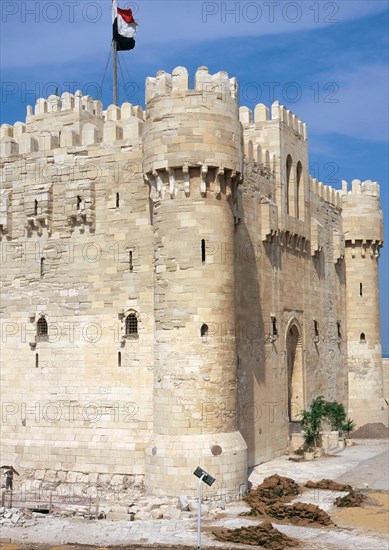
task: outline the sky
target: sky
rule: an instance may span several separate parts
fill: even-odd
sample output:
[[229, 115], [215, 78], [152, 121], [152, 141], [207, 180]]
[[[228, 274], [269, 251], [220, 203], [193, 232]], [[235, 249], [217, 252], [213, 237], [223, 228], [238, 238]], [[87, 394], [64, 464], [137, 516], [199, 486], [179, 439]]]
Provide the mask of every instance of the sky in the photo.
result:
[[[169, 72], [176, 66], [188, 67], [192, 84], [196, 67], [206, 65], [211, 73], [223, 70], [239, 79], [239, 102], [252, 108], [259, 102], [270, 106], [275, 98], [308, 124], [310, 174], [325, 183], [340, 189], [342, 179], [350, 182], [354, 179], [378, 181], [381, 186], [381, 205], [384, 212], [386, 248], [382, 250], [380, 261], [380, 298], [383, 353], [389, 356], [389, 287], [388, 98], [388, 4], [387, 0], [293, 1], [165, 1], [143, 0], [128, 2], [118, 0], [119, 7], [131, 8], [139, 25], [135, 50], [119, 54], [119, 100], [144, 105], [144, 84], [146, 76], [154, 76], [159, 69]], [[1, 16], [1, 123], [13, 124], [18, 120], [24, 121], [27, 104], [35, 105], [36, 98], [78, 89], [103, 101], [105, 107], [112, 102], [112, 82], [110, 52], [111, 30], [111, 0], [42, 0], [12, 1], [2, 0], [0, 4]]]

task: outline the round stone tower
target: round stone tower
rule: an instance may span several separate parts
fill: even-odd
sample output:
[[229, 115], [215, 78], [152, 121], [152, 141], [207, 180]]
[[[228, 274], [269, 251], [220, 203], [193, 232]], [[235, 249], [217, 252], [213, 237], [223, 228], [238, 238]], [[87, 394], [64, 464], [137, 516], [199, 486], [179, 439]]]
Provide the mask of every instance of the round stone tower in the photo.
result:
[[347, 321], [347, 347], [349, 374], [349, 414], [359, 426], [371, 422], [381, 422], [388, 423], [388, 408], [383, 396], [382, 352], [381, 348], [379, 302], [378, 271], [379, 251], [383, 244], [383, 220], [380, 205], [379, 185], [368, 180], [362, 183], [358, 180], [353, 180], [350, 193], [347, 188], [347, 182], [343, 182], [342, 208], [345, 239], [346, 293]]
[[154, 231], [154, 305], [155, 313], [154, 434], [146, 453], [146, 487], [154, 492], [175, 495], [196, 490], [197, 484], [193, 472], [199, 465], [217, 479], [211, 490], [239, 494], [247, 483], [247, 446], [237, 427], [237, 360], [235, 336], [234, 227], [234, 202], [242, 171], [242, 128], [239, 122], [236, 81], [223, 72], [211, 76], [203, 66], [196, 73], [194, 90], [189, 89], [187, 70], [179, 66], [170, 74], [161, 72], [146, 81], [146, 117], [143, 142], [143, 172], [150, 189], [151, 214]]

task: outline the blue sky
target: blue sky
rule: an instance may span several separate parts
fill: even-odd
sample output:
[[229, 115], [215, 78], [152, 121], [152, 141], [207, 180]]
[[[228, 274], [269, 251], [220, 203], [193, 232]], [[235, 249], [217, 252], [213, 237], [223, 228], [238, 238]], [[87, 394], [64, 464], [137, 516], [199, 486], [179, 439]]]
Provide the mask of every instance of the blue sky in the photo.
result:
[[[370, 179], [381, 184], [381, 202], [386, 222], [385, 234], [388, 247], [383, 249], [380, 261], [381, 327], [384, 354], [389, 354], [389, 245], [388, 134], [388, 2], [384, 0], [298, 1], [269, 0], [240, 2], [164, 1], [140, 0], [136, 2], [118, 1], [120, 7], [131, 7], [140, 26], [135, 51], [120, 54], [120, 99], [144, 105], [144, 80], [161, 69], [168, 71], [179, 65], [187, 66], [192, 78], [197, 67], [205, 64], [212, 73], [223, 69], [240, 81], [240, 103], [252, 107], [259, 102], [269, 104], [276, 98], [308, 123], [311, 175], [338, 188], [343, 180]], [[112, 83], [110, 67], [101, 86], [110, 48], [111, 28], [111, 0], [43, 0], [9, 1], [0, 2], [2, 34], [1, 43], [1, 122], [13, 123], [24, 118], [27, 104], [34, 104], [37, 97], [46, 96], [58, 89], [60, 93], [80, 89], [102, 100], [106, 107], [111, 101]]]

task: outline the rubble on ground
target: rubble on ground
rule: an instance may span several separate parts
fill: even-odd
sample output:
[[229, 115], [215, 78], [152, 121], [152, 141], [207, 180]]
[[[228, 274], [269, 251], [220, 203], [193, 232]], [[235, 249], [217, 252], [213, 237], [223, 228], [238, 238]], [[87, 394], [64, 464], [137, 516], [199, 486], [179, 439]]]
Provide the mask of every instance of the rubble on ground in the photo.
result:
[[220, 528], [216, 528], [212, 530], [212, 533], [218, 541], [238, 543], [254, 546], [261, 546], [270, 550], [282, 550], [287, 547], [293, 547], [298, 545], [297, 541], [288, 537], [273, 527], [270, 522], [265, 522], [260, 525], [251, 526], [234, 529]]
[[367, 499], [366, 495], [362, 494], [363, 493], [357, 492], [352, 491], [345, 496], [339, 497], [335, 500], [335, 505], [339, 507], [360, 507], [365, 500]]
[[326, 526], [330, 525], [334, 525], [334, 523], [326, 512], [314, 504], [309, 504], [298, 502], [292, 505], [286, 505], [282, 503], [276, 503], [266, 508], [266, 511], [268, 515], [280, 521], [287, 520], [293, 524], [304, 525], [315, 523]]
[[350, 485], [339, 483], [329, 479], [323, 479], [317, 482], [309, 481], [305, 484], [305, 488], [314, 489], [319, 489], [335, 491], [343, 491], [345, 492], [352, 491], [352, 487]]
[[0, 507], [0, 526], [16, 526], [26, 525], [27, 521], [30, 525], [35, 522], [30, 522], [34, 517], [34, 512], [27, 510], [20, 510], [16, 508], [12, 508]]
[[261, 516], [266, 514], [266, 508], [267, 506], [280, 501], [284, 502], [290, 500], [301, 492], [299, 485], [292, 479], [275, 474], [266, 478], [260, 485], [255, 488], [250, 489], [249, 493], [243, 498], [251, 508], [251, 511], [241, 515], [257, 515]]

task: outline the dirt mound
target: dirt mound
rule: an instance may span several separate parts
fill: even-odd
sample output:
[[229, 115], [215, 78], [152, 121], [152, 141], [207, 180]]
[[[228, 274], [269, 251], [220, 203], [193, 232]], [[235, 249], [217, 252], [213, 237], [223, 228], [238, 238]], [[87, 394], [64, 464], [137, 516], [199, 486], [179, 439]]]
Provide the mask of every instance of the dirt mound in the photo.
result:
[[335, 501], [335, 505], [339, 507], [358, 507], [367, 499], [366, 495], [356, 492], [352, 491], [346, 495], [342, 497], [338, 497]]
[[366, 439], [384, 439], [389, 437], [389, 428], [382, 423], [369, 423], [371, 424], [366, 424], [356, 430], [356, 431], [352, 432], [351, 437], [355, 438]]
[[273, 527], [270, 522], [265, 522], [261, 525], [244, 527], [236, 529], [216, 528], [212, 532], [216, 539], [222, 542], [228, 542], [239, 543], [254, 546], [260, 546], [272, 550], [282, 550], [287, 547], [293, 547], [298, 545], [298, 542], [288, 537]]
[[314, 504], [308, 504], [299, 502], [293, 505], [285, 505], [281, 503], [276, 503], [267, 507], [266, 511], [270, 516], [282, 521], [283, 520], [287, 520], [294, 524], [303, 525], [308, 525], [314, 523], [318, 523], [322, 525], [334, 525], [334, 523], [326, 512]]
[[337, 491], [352, 491], [352, 487], [349, 485], [338, 483], [332, 480], [328, 479], [322, 479], [321, 481], [317, 482], [308, 481], [304, 486], [311, 489], [319, 489]]
[[262, 484], [253, 489], [250, 490], [244, 500], [251, 506], [252, 510], [248, 515], [264, 515], [266, 506], [281, 501], [285, 502], [289, 500], [294, 496], [300, 494], [300, 486], [292, 479], [275, 474], [265, 479]]

